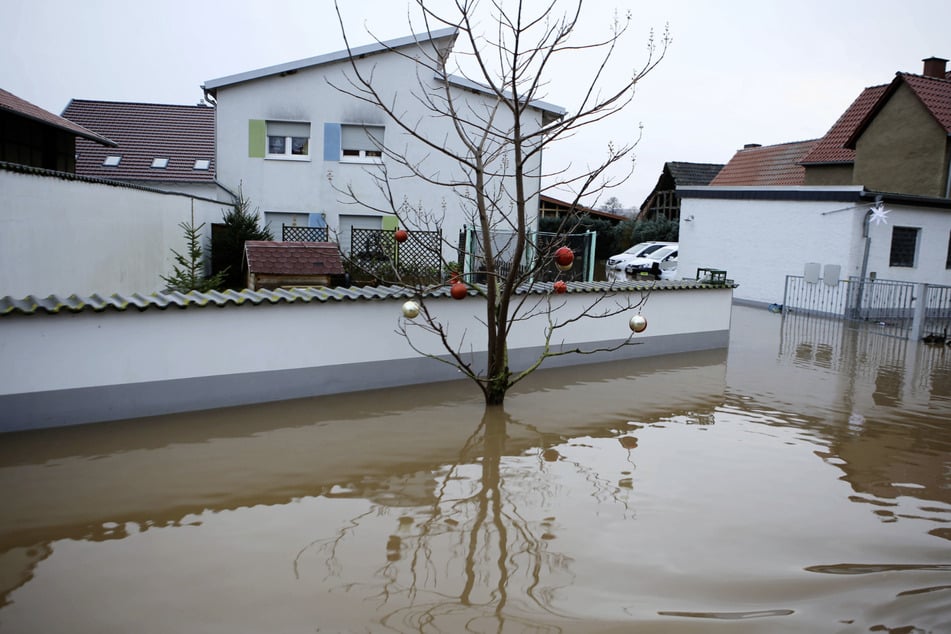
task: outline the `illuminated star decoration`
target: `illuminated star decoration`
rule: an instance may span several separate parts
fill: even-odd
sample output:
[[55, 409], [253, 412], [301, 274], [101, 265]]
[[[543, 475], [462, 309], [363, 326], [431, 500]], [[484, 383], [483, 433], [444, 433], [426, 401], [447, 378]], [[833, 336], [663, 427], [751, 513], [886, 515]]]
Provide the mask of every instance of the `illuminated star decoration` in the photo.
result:
[[882, 202], [878, 202], [875, 206], [870, 208], [869, 211], [871, 212], [870, 223], [879, 224], [887, 224], [887, 215], [889, 211], [885, 209]]

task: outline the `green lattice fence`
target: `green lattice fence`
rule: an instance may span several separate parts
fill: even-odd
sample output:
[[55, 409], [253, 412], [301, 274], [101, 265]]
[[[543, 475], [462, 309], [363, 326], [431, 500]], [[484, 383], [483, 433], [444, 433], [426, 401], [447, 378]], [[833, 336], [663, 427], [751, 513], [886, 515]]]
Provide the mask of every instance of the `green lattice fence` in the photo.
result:
[[442, 280], [442, 235], [440, 231], [411, 231], [403, 243], [396, 242], [393, 230], [352, 228], [350, 252], [348, 263], [351, 279], [358, 283], [436, 284]]
[[328, 242], [328, 231], [326, 227], [308, 227], [292, 225], [282, 225], [282, 240], [286, 242]]

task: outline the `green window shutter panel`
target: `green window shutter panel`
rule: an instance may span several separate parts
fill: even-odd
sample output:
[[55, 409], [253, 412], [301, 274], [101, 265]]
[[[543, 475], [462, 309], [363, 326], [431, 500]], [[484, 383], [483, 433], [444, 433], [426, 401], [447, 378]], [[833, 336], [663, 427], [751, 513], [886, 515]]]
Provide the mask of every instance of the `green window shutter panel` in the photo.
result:
[[395, 231], [398, 227], [398, 218], [394, 215], [388, 215], [382, 217], [382, 229], [387, 231], [391, 230]]
[[266, 146], [266, 120], [249, 120], [249, 152], [248, 156], [252, 158], [264, 158]]

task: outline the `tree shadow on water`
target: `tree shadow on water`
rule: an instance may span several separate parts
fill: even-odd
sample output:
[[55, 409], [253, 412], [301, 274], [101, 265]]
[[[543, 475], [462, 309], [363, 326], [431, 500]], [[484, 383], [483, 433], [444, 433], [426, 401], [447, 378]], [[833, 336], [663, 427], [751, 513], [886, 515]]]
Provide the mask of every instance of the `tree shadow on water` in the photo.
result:
[[[298, 575], [304, 556], [317, 553], [327, 574], [322, 581], [328, 591], [355, 593], [377, 614], [366, 617], [387, 630], [403, 632], [508, 631], [562, 632], [554, 623], [571, 618], [554, 608], [555, 597], [574, 582], [570, 558], [552, 548], [559, 525], [550, 508], [558, 486], [550, 470], [552, 466], [546, 451], [519, 453], [516, 447], [506, 448], [510, 430], [538, 434], [529, 426], [513, 420], [503, 408], [487, 408], [479, 424], [465, 442], [454, 462], [427, 474], [431, 502], [400, 515], [385, 533], [379, 527], [393, 521], [389, 506], [374, 504], [339, 527], [333, 536], [307, 545], [298, 555], [294, 569]], [[367, 549], [377, 552], [380, 537], [385, 538], [385, 561], [368, 575], [365, 567], [351, 566], [350, 556], [367, 558]], [[562, 459], [575, 469], [581, 466]]]

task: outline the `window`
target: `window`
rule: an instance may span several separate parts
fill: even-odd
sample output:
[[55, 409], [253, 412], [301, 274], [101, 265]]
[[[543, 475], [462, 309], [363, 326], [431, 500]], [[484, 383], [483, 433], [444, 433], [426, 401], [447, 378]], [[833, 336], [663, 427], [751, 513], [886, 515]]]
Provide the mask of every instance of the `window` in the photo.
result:
[[948, 250], [946, 258], [946, 269], [951, 269], [951, 233], [949, 233], [949, 237]]
[[210, 160], [206, 159], [196, 159], [194, 165], [193, 169], [198, 170], [208, 170], [210, 167]]
[[121, 160], [121, 156], [107, 156], [103, 162], [103, 166], [118, 166]]
[[341, 129], [341, 160], [355, 162], [380, 162], [382, 158], [382, 150], [384, 135], [384, 126], [354, 125], [342, 124]]
[[268, 121], [266, 125], [267, 131], [267, 158], [276, 158], [294, 160], [309, 160], [310, 124], [301, 122], [282, 122]]
[[167, 167], [169, 160], [168, 158], [154, 158], [151, 165], [152, 168], [163, 169]]
[[917, 240], [920, 229], [911, 227], [901, 227], [897, 226], [893, 228], [890, 255], [889, 265], [895, 267], [914, 267], [917, 247]]

